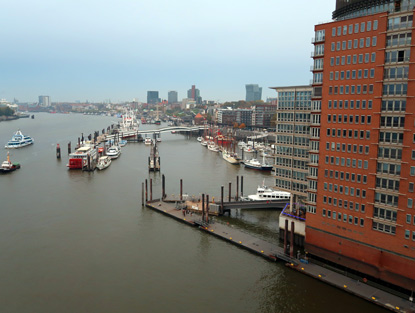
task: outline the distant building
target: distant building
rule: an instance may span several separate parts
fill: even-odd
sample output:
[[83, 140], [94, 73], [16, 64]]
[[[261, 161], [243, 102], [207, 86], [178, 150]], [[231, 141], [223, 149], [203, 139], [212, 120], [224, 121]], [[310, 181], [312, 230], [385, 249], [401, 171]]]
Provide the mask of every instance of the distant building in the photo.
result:
[[47, 107], [51, 106], [50, 97], [48, 96], [39, 96], [39, 106], [43, 107]]
[[201, 104], [202, 102], [202, 98], [200, 96], [200, 90], [195, 88], [195, 85], [192, 85], [192, 88], [188, 90], [187, 95], [187, 97], [196, 101], [196, 104]]
[[246, 87], [246, 101], [254, 101], [261, 100], [262, 96], [262, 87], [259, 87], [258, 84], [247, 84]]
[[240, 124], [238, 125], [244, 124], [248, 127], [252, 126], [252, 121], [253, 109], [237, 109], [236, 112], [236, 123]]
[[168, 94], [168, 103], [170, 104], [179, 102], [178, 101], [178, 95], [177, 91], [169, 91]]
[[271, 127], [271, 121], [272, 117], [276, 114], [276, 111], [277, 105], [271, 104], [267, 104], [263, 103], [265, 104], [259, 104], [254, 106], [253, 110], [252, 119], [252, 126], [266, 128]]
[[147, 91], [147, 103], [150, 104], [156, 104], [160, 102], [159, 93], [158, 91]]
[[205, 118], [199, 113], [195, 116], [194, 120], [194, 124], [197, 125], [203, 125], [205, 120]]
[[219, 109], [217, 113], [217, 120], [218, 124], [227, 125], [234, 125], [234, 124], [236, 121], [236, 111], [231, 109]]
[[196, 104], [196, 101], [191, 98], [184, 98], [183, 100], [182, 98], [182, 103], [181, 108], [183, 109], [187, 109], [194, 108]]

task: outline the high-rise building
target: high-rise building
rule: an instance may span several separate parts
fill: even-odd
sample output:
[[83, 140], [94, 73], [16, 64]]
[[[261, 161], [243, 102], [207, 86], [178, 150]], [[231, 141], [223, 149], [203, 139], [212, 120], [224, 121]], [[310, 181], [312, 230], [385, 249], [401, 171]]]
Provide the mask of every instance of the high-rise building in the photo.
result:
[[198, 89], [196, 89], [195, 85], [192, 85], [192, 88], [187, 91], [187, 96], [190, 100], [191, 99], [195, 100], [197, 104], [201, 104], [202, 102], [202, 98], [200, 96], [200, 90]]
[[39, 96], [39, 106], [43, 107], [47, 107], [51, 106], [50, 97], [48, 96]]
[[412, 44], [414, 1], [386, 0], [373, 1], [369, 0], [338, 0], [332, 22], [315, 26], [313, 62], [313, 92], [312, 96], [309, 177], [306, 226], [306, 248], [310, 255], [333, 262], [383, 281], [411, 290], [415, 288], [415, 192], [415, 113], [415, 48]]
[[159, 93], [158, 91], [147, 91], [147, 103], [150, 104], [156, 104], [160, 102]]
[[178, 95], [177, 91], [169, 91], [168, 94], [168, 103], [170, 104], [179, 102], [178, 101]]
[[246, 87], [246, 101], [254, 101], [261, 100], [262, 98], [262, 87], [259, 87], [258, 84], [247, 84]]
[[294, 197], [294, 203], [300, 201], [305, 202], [307, 198], [308, 181], [307, 180], [309, 170], [308, 166], [309, 162], [310, 138], [311, 112], [311, 100], [312, 86], [271, 87], [278, 92], [276, 115], [276, 122], [275, 165], [276, 187], [280, 190], [290, 192]]

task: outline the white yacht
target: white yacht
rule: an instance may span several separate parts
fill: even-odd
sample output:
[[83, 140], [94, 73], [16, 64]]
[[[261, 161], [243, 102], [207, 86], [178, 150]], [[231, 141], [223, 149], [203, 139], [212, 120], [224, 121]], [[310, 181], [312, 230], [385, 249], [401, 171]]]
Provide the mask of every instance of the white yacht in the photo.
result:
[[8, 142], [5, 146], [5, 148], [9, 149], [16, 148], [20, 148], [34, 143], [34, 142], [33, 138], [30, 137], [22, 134], [22, 133], [19, 129]]
[[114, 145], [110, 147], [109, 147], [106, 152], [106, 155], [110, 157], [111, 159], [115, 159], [119, 157], [121, 153], [121, 149], [118, 145]]
[[151, 145], [153, 141], [152, 140], [150, 137], [146, 137], [144, 142], [146, 146], [147, 145]]
[[291, 194], [289, 192], [279, 191], [266, 186], [263, 184], [262, 186], [258, 186], [257, 191], [257, 193], [253, 195], [249, 195], [246, 199], [247, 200], [253, 201], [266, 200], [290, 200], [290, 198]]

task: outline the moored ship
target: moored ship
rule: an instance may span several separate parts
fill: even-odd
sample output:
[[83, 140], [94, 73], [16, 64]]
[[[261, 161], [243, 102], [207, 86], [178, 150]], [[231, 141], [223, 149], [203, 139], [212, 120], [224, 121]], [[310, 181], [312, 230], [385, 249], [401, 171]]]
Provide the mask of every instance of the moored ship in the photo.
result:
[[139, 124], [133, 111], [129, 111], [122, 115], [122, 121], [118, 130], [118, 131], [121, 135], [122, 138], [134, 137], [139, 128]]
[[68, 169], [81, 169], [87, 166], [88, 164], [88, 159], [90, 163], [97, 155], [97, 150], [92, 143], [85, 143], [73, 153], [72, 152], [69, 156], [69, 161], [67, 165]]

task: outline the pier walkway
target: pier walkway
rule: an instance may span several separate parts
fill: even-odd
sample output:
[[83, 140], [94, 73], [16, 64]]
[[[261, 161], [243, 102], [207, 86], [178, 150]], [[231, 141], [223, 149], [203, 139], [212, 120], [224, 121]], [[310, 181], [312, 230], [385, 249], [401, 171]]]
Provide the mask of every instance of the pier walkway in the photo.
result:
[[276, 243], [271, 243], [253, 236], [236, 228], [228, 223], [225, 224], [217, 222], [209, 223], [202, 222], [201, 215], [185, 212], [181, 203], [173, 201], [169, 202], [158, 200], [146, 201], [146, 207], [147, 207], [177, 220], [190, 226], [197, 227], [201, 230], [214, 236], [265, 258], [271, 261], [284, 261], [287, 267], [309, 276], [359, 297], [394, 312], [409, 313], [415, 313], [415, 306], [413, 302], [394, 295], [373, 286], [368, 282], [360, 281], [303, 259], [292, 258]]

